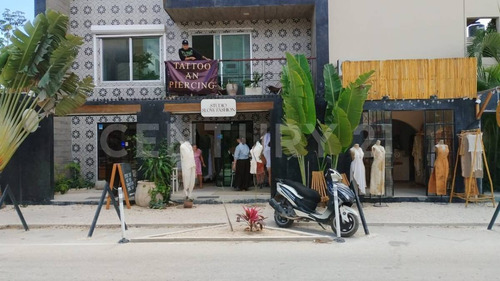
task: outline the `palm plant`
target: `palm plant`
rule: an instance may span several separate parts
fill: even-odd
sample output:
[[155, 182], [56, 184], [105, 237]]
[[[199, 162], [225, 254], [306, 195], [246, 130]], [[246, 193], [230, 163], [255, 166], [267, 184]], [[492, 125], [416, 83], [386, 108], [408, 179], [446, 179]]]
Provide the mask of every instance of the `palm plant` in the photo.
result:
[[355, 81], [350, 83], [346, 88], [342, 87], [340, 78], [333, 65], [328, 64], [324, 66], [325, 98], [327, 105], [325, 113], [325, 124], [320, 124], [320, 129], [322, 133], [322, 144], [324, 151], [324, 156], [329, 155], [333, 158], [333, 167], [336, 167], [338, 162], [338, 156], [341, 152], [345, 152], [351, 146], [354, 132], [358, 125], [363, 111], [363, 107], [369, 90], [372, 86], [366, 84], [369, 79], [374, 72], [373, 70], [360, 75]]
[[[171, 177], [173, 168], [177, 167], [177, 160], [174, 155], [174, 145], [168, 145], [166, 141], [162, 141], [159, 146], [158, 153], [154, 153], [154, 146], [144, 144], [144, 151], [142, 152], [143, 162], [139, 169], [144, 174], [144, 178], [155, 183], [155, 188], [151, 190], [151, 196], [150, 207], [155, 208], [159, 207], [160, 208], [169, 202], [171, 193]], [[162, 199], [159, 203], [157, 199], [156, 194], [162, 194]], [[143, 136], [137, 138], [139, 142], [144, 142]]]
[[308, 153], [307, 148], [307, 135], [311, 135], [315, 128], [316, 120], [315, 97], [312, 80], [312, 76], [308, 62], [304, 55], [298, 55], [294, 56], [286, 52], [287, 63], [283, 68], [283, 72], [281, 80], [283, 86], [282, 91], [284, 118], [281, 128], [281, 144], [286, 155], [297, 158], [301, 174], [303, 185], [306, 181], [305, 170], [305, 157]]
[[24, 26], [24, 30], [16, 29], [10, 39], [12, 43], [0, 50], [0, 173], [4, 170], [14, 153], [30, 133], [36, 130], [40, 121], [51, 114], [66, 115], [86, 102], [87, 94], [93, 90], [92, 78], [79, 79], [77, 75], [69, 71], [71, 65], [78, 54], [79, 46], [83, 43], [81, 38], [67, 33], [68, 23], [68, 17], [60, 13], [48, 10], [45, 14], [39, 14], [32, 23], [28, 21]]
[[[500, 85], [500, 69], [498, 65], [500, 62], [500, 34], [496, 32], [478, 31], [475, 36], [471, 44], [467, 48], [468, 57], [475, 57], [477, 60], [477, 87], [478, 91], [490, 89]], [[483, 63], [483, 59], [487, 57], [494, 58], [496, 65], [490, 66], [485, 66]]]

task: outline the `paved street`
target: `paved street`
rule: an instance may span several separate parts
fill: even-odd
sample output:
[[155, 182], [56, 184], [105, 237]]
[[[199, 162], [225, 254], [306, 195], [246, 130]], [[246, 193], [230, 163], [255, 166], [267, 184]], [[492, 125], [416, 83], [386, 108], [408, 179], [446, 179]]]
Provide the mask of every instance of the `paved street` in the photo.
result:
[[[0, 254], [0, 280], [337, 280], [341, 278], [348, 280], [494, 280], [500, 273], [498, 263], [500, 228], [489, 232], [482, 227], [421, 227], [399, 226], [377, 226], [371, 228], [372, 234], [366, 237], [361, 230], [353, 239], [347, 239], [345, 243], [283, 242], [240, 242], [139, 243], [117, 244], [121, 233], [116, 229], [99, 229], [91, 240], [86, 238], [87, 228], [50, 228], [34, 229], [28, 232], [17, 229], [1, 229]], [[153, 227], [153, 229], [131, 229], [129, 235], [137, 235], [164, 231]]]
[[[118, 219], [114, 210], [102, 210], [92, 239], [87, 236], [97, 205], [32, 205], [21, 208], [31, 230], [27, 232], [23, 231], [12, 205], [0, 210], [0, 280], [257, 280], [334, 280], [339, 277], [348, 280], [494, 280], [500, 273], [498, 262], [500, 234], [500, 221], [496, 223], [492, 231], [485, 230], [494, 210], [489, 203], [466, 206], [460, 203], [443, 205], [430, 203], [391, 203], [385, 208], [378, 208], [365, 202], [364, 210], [371, 234], [366, 237], [361, 226], [357, 233], [342, 244], [334, 242], [323, 243], [313, 239], [289, 242], [277, 241], [259, 242], [251, 241], [237, 242], [228, 240], [224, 242], [157, 242], [153, 239], [145, 243], [117, 244], [121, 237]], [[125, 217], [130, 227], [126, 234], [129, 239], [157, 236], [167, 233], [175, 237], [187, 236], [208, 237], [228, 233], [226, 210], [223, 204], [200, 204], [191, 209], [174, 206], [161, 211], [134, 206], [125, 210]], [[290, 230], [308, 234], [333, 236], [330, 228], [323, 230], [316, 224], [310, 223], [295, 223]], [[269, 205], [258, 203], [258, 207], [262, 209], [271, 236], [285, 237], [290, 234], [273, 232], [271, 228], [276, 226], [272, 218], [273, 210]], [[242, 204], [226, 204], [229, 217], [235, 226], [239, 225], [235, 220], [236, 214], [242, 211]], [[207, 230], [220, 231], [211, 233]]]

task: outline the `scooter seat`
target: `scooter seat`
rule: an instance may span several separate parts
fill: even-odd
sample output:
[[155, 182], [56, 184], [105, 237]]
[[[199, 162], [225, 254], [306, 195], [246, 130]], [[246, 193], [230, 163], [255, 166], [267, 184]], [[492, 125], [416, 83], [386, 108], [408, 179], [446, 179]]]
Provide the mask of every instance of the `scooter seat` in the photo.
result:
[[[298, 182], [292, 181], [293, 180], [282, 179], [281, 181], [285, 184], [290, 186], [294, 188], [297, 192], [298, 194], [302, 196], [310, 202], [313, 203], [317, 204], [321, 201], [321, 197], [319, 193], [315, 190], [306, 187], [302, 184]], [[315, 206], [314, 208], [311, 209], [315, 209]]]

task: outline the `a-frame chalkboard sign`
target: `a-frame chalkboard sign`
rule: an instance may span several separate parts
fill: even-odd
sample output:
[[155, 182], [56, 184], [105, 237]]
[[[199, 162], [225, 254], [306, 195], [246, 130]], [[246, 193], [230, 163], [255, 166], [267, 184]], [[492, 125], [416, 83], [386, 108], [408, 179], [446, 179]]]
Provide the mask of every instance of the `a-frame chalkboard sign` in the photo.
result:
[[[111, 176], [109, 183], [111, 190], [111, 192], [114, 187], [114, 183], [117, 171], [118, 172], [120, 183], [123, 190], [126, 205], [129, 210], [131, 207], [129, 199], [129, 195], [131, 195], [135, 193], [136, 188], [132, 173], [131, 167], [129, 163], [114, 163], [113, 166]], [[109, 194], [107, 200], [106, 209], [109, 209], [110, 201], [112, 194]]]

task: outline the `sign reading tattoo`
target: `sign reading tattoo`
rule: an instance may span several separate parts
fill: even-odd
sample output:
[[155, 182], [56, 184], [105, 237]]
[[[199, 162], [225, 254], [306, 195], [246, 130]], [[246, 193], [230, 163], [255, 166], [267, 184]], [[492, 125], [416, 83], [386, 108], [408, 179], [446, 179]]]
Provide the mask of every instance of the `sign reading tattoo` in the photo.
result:
[[197, 61], [165, 61], [168, 75], [168, 92], [171, 93], [183, 95], [188, 94], [207, 94], [216, 93], [218, 88], [217, 78], [218, 70], [218, 66], [217, 61], [212, 61], [201, 60]]

